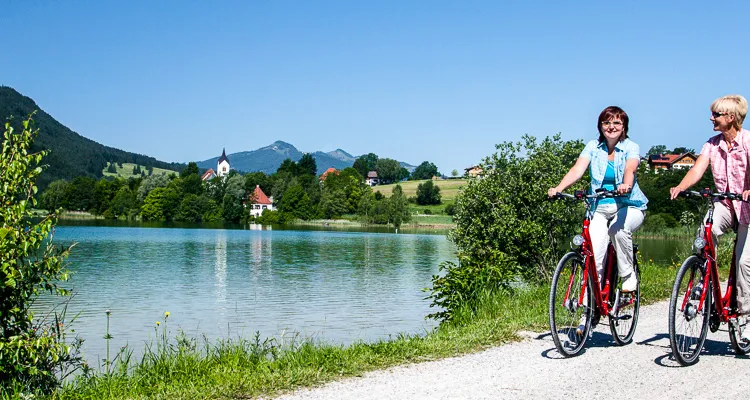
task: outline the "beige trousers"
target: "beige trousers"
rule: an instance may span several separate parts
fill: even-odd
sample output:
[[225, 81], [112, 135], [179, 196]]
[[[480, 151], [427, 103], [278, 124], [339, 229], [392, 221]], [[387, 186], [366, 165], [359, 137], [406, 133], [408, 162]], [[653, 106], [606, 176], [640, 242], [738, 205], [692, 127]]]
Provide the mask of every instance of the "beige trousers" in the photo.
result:
[[[739, 224], [736, 216], [733, 210], [720, 202], [714, 202], [713, 224], [712, 231], [714, 238], [715, 244], [718, 245], [718, 237], [731, 230], [735, 230], [737, 234], [737, 243], [735, 249], [736, 278], [737, 296], [738, 306], [740, 314], [750, 314], [750, 246], [747, 246], [748, 234], [748, 224]], [[703, 229], [701, 228], [700, 234], [703, 235]]]
[[624, 207], [620, 208], [615, 204], [599, 204], [590, 223], [589, 230], [598, 274], [601, 282], [603, 267], [603, 261], [610, 240], [616, 252], [619, 276], [627, 277], [634, 269], [632, 233], [640, 227], [644, 219], [644, 212], [634, 207]]

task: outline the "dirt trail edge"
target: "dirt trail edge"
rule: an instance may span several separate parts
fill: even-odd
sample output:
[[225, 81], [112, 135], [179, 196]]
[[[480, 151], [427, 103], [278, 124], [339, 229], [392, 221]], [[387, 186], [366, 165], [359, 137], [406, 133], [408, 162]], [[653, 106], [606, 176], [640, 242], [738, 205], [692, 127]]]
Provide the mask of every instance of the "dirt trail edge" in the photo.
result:
[[640, 319], [633, 342], [620, 348], [613, 343], [606, 320], [596, 328], [583, 353], [574, 358], [564, 359], [557, 352], [549, 334], [528, 334], [524, 341], [494, 348], [478, 353], [431, 362], [407, 365], [369, 373], [359, 378], [351, 378], [310, 389], [301, 389], [278, 398], [283, 400], [300, 399], [508, 399], [591, 398], [602, 395], [612, 398], [693, 398], [706, 396], [727, 398], [737, 394], [746, 399], [750, 391], [750, 358], [733, 354], [725, 324], [715, 333], [709, 333], [698, 364], [690, 367], [680, 367], [670, 356], [667, 321], [668, 302], [661, 302], [641, 309]]

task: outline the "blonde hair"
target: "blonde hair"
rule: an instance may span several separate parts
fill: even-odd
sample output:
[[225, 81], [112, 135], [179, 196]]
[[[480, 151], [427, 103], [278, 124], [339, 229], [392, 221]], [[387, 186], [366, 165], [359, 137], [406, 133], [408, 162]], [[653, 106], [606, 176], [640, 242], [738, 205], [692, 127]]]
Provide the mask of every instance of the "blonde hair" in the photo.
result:
[[748, 102], [742, 95], [728, 95], [716, 99], [711, 105], [710, 110], [714, 112], [732, 114], [735, 118], [732, 125], [737, 129], [741, 129], [744, 120], [748, 111]]

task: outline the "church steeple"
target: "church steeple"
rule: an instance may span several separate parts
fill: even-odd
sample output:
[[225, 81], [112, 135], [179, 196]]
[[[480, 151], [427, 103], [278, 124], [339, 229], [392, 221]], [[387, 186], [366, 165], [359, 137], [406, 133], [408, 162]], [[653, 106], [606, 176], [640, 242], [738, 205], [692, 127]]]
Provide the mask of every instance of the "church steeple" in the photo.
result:
[[226, 155], [225, 149], [223, 148], [221, 157], [218, 159], [217, 166], [217, 171], [216, 171], [218, 176], [222, 177], [229, 173], [230, 168], [231, 169], [228, 157]]
[[225, 151], [225, 148], [223, 148], [222, 153], [222, 154], [218, 160], [218, 164], [219, 164], [223, 161], [226, 161], [228, 164], [229, 162], [228, 156], [227, 158]]

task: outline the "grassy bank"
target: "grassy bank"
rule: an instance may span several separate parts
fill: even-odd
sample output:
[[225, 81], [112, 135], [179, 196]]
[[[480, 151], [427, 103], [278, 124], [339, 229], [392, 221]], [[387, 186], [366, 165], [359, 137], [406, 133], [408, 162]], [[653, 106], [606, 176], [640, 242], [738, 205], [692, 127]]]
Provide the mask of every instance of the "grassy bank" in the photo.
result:
[[[296, 387], [317, 385], [344, 377], [359, 376], [368, 371], [405, 363], [426, 361], [478, 351], [485, 348], [518, 340], [517, 331], [547, 332], [548, 328], [547, 309], [549, 288], [546, 284], [518, 290], [511, 295], [504, 293], [483, 295], [473, 313], [469, 307], [457, 314], [455, 320], [421, 336], [402, 335], [391, 340], [372, 343], [358, 343], [347, 347], [314, 343], [303, 341], [296, 344], [280, 346], [273, 340], [232, 340], [210, 343], [183, 338], [167, 340], [165, 336], [147, 352], [143, 359], [126, 368], [122, 366], [110, 375], [101, 374], [69, 384], [53, 398], [62, 399], [106, 399], [139, 398], [169, 399], [180, 398], [241, 398], [273, 395]], [[656, 265], [646, 260], [642, 266], [643, 274], [642, 299], [645, 305], [668, 298], [678, 265]]]

